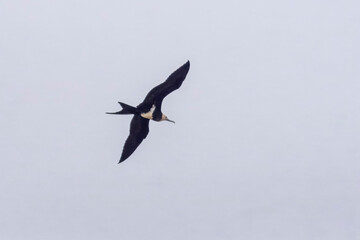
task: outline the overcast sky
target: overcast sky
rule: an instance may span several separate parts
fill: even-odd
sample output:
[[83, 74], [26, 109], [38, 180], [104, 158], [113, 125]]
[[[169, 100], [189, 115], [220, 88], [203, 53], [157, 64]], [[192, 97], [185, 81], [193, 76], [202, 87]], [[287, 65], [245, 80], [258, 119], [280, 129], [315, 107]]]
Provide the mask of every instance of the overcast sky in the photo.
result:
[[[306, 240], [324, 239], [329, 240], [360, 239], [360, 10], [360, 1], [310, 0], [295, 1], [275, 0], [236, 1], [96, 0], [0, 0], [0, 191], [0, 238], [8, 240], [82, 240], [116, 240], [199, 240]], [[133, 105], [139, 104], [150, 89], [160, 83], [187, 60], [191, 62], [190, 71], [181, 88], [164, 99], [163, 112], [177, 124], [151, 122], [149, 135], [131, 157], [121, 164], [117, 164], [129, 130], [130, 116], [105, 115], [105, 111], [119, 111], [118, 100]]]

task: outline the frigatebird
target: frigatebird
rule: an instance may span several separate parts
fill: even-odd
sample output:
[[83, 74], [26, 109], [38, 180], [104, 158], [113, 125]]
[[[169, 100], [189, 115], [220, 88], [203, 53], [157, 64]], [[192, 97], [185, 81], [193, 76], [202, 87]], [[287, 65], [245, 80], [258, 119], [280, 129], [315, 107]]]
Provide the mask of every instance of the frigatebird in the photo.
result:
[[168, 121], [174, 123], [176, 123], [171, 120], [165, 115], [161, 111], [161, 107], [163, 99], [169, 94], [180, 87], [185, 79], [189, 70], [190, 66], [190, 62], [188, 61], [175, 71], [162, 83], [152, 89], [146, 96], [143, 102], [136, 107], [131, 106], [121, 102], [117, 102], [121, 105], [122, 109], [121, 111], [111, 113], [107, 112], [107, 114], [132, 114], [134, 115], [131, 121], [129, 135], [125, 143], [119, 163], [120, 163], [127, 159], [136, 149], [147, 136], [149, 131], [149, 120], [160, 121]]

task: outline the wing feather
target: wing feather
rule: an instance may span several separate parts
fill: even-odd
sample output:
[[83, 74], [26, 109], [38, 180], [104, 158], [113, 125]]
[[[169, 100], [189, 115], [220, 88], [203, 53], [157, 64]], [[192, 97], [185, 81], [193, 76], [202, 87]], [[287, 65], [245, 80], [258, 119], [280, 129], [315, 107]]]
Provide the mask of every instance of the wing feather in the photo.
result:
[[144, 112], [148, 112], [154, 103], [158, 111], [162, 112], [161, 111], [161, 104], [163, 99], [169, 94], [180, 87], [185, 79], [190, 67], [190, 63], [188, 60], [187, 62], [175, 71], [162, 83], [152, 89], [147, 95], [142, 103], [137, 106], [137, 108]]
[[149, 129], [149, 119], [144, 118], [139, 115], [135, 114], [133, 118], [132, 119], [130, 126], [130, 133], [124, 145], [121, 157], [119, 163], [120, 163], [127, 159], [136, 149], [146, 137], [148, 135]]

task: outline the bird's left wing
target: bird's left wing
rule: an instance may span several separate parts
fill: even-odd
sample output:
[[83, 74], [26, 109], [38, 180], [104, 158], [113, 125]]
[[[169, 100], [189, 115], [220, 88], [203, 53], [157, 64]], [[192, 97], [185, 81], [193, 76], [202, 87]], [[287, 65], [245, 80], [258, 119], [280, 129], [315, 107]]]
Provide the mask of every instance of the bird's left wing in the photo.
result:
[[118, 162], [120, 163], [127, 159], [136, 149], [146, 137], [149, 131], [149, 119], [144, 118], [139, 115], [135, 114], [133, 118], [132, 119], [130, 126], [130, 133], [125, 143], [120, 161]]

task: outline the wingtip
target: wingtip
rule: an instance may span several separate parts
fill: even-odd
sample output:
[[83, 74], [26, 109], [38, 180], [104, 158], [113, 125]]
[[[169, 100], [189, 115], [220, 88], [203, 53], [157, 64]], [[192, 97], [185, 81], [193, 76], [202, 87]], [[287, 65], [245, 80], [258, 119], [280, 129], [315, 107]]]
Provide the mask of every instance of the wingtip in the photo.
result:
[[121, 157], [118, 163], [119, 164], [127, 159], [122, 157]]
[[190, 61], [189, 60], [181, 67], [179, 68], [181, 68], [189, 70], [190, 66]]

